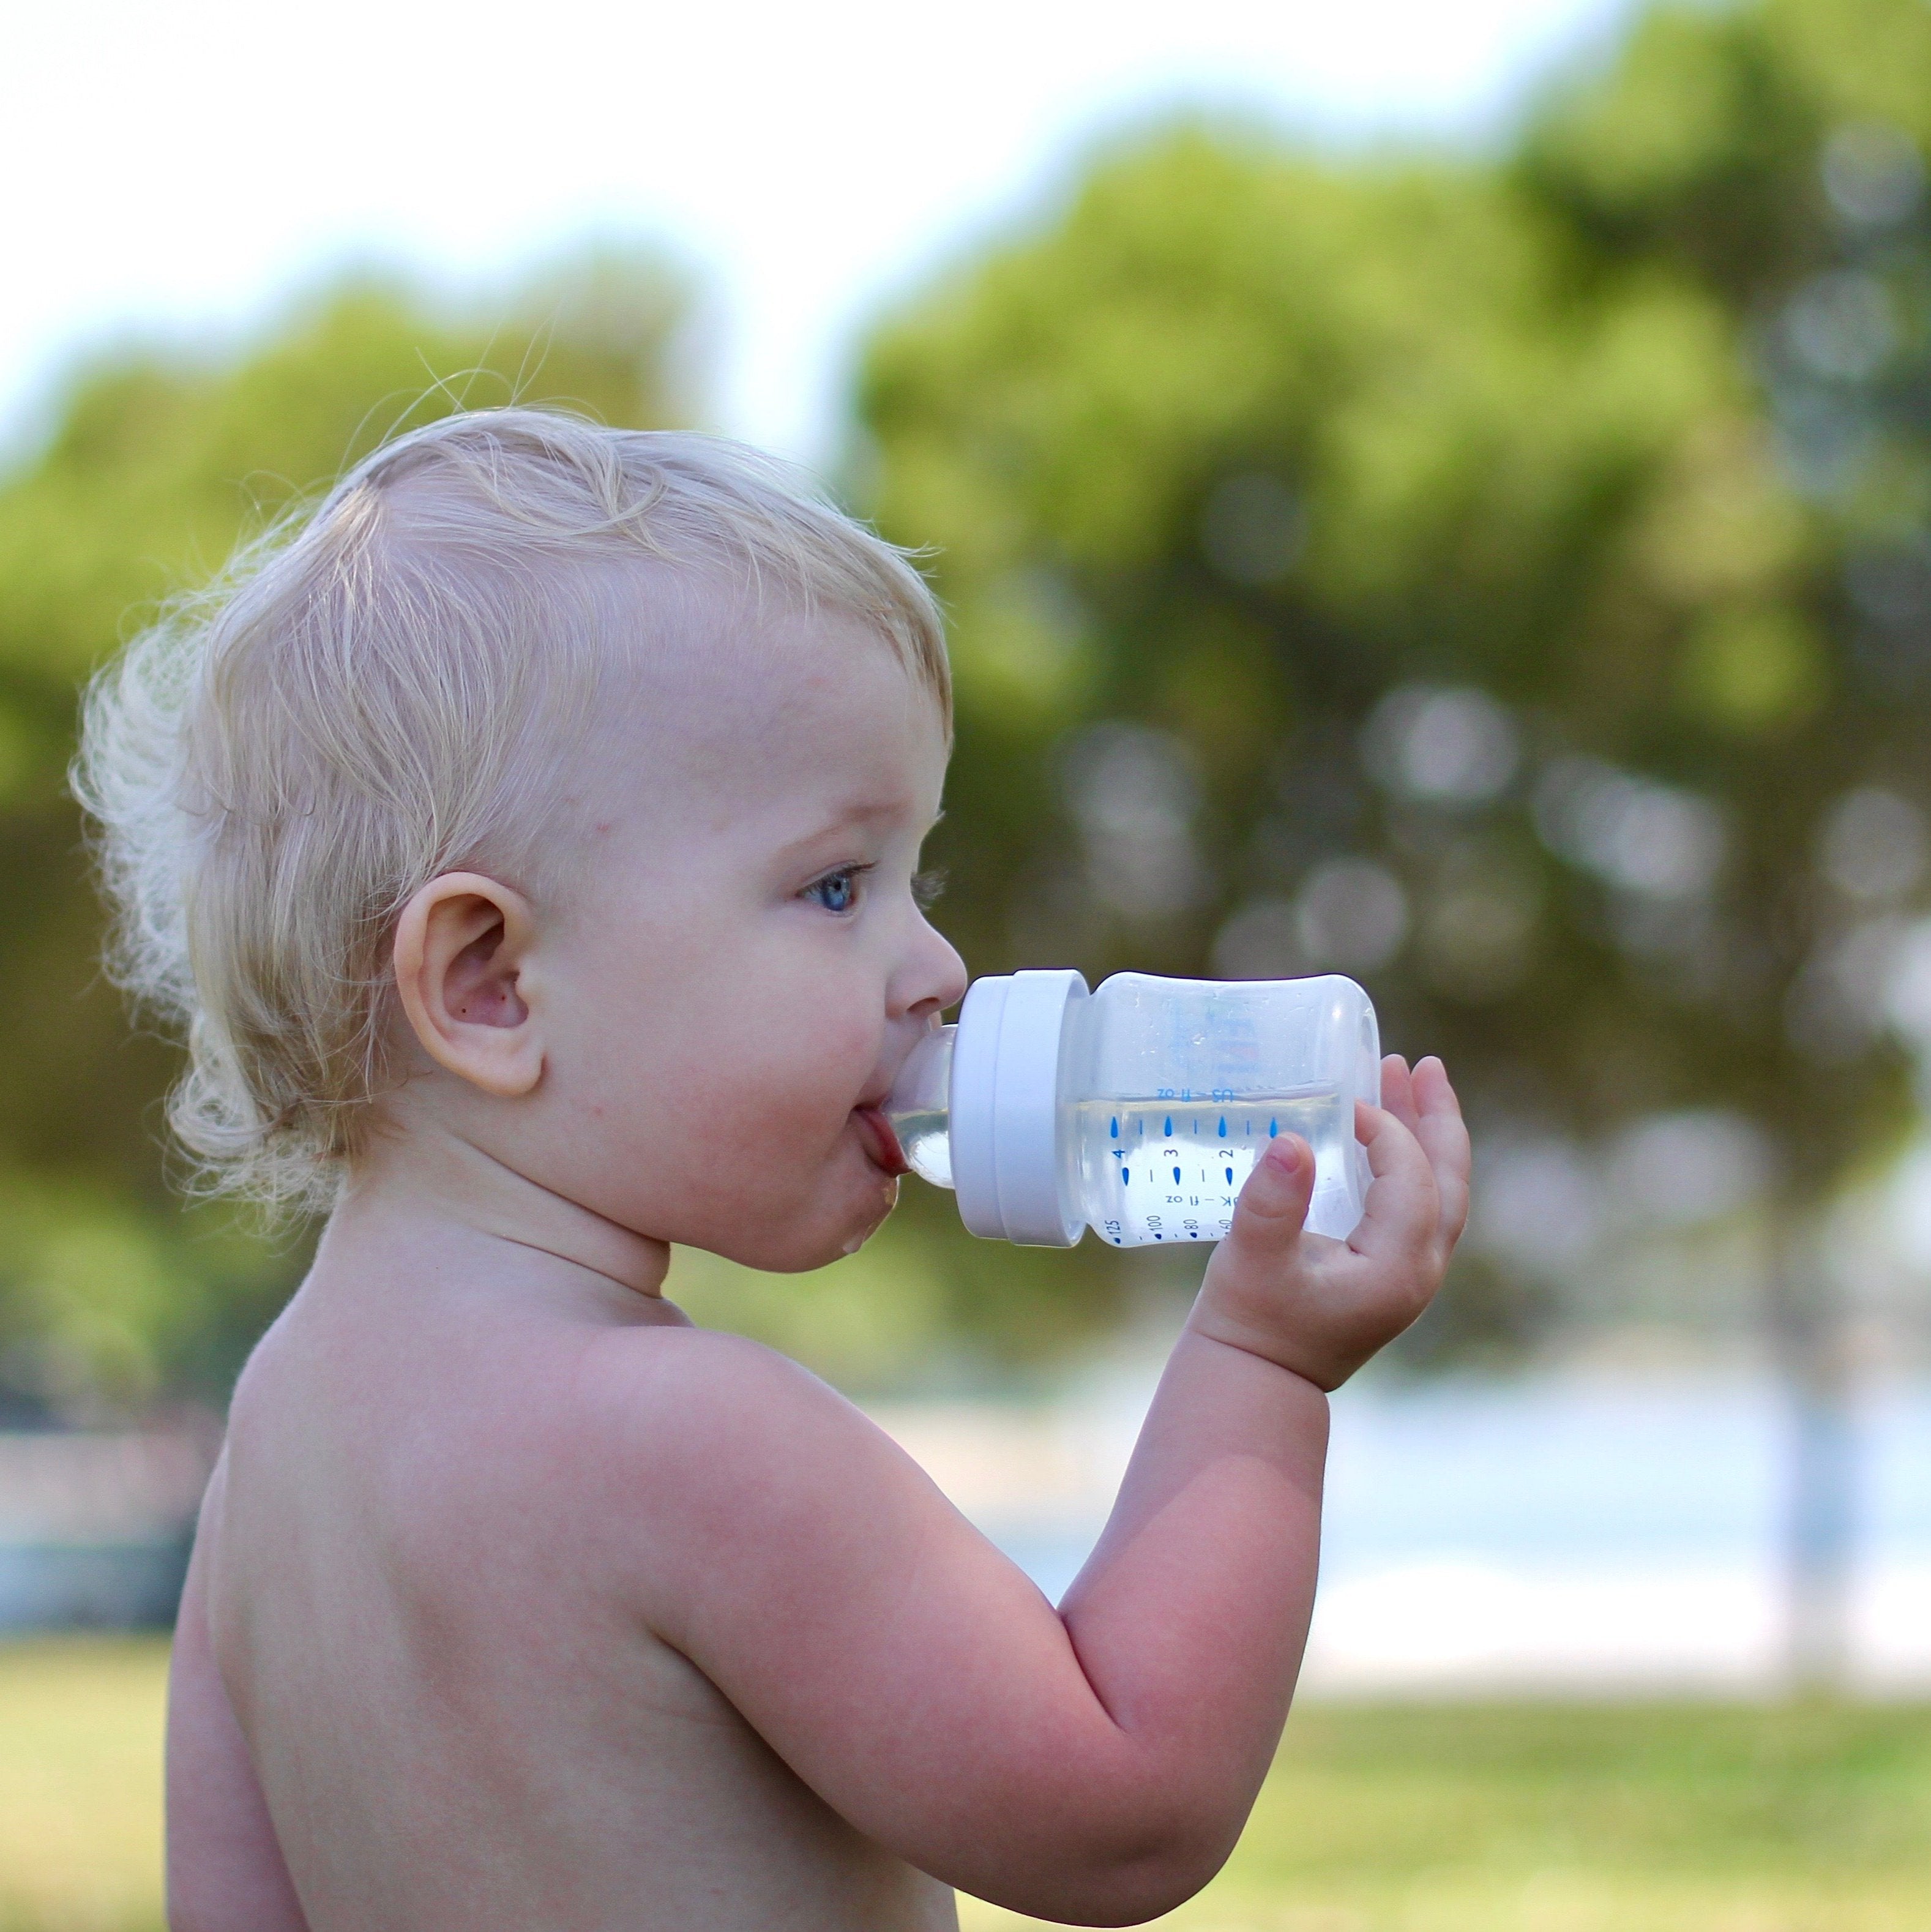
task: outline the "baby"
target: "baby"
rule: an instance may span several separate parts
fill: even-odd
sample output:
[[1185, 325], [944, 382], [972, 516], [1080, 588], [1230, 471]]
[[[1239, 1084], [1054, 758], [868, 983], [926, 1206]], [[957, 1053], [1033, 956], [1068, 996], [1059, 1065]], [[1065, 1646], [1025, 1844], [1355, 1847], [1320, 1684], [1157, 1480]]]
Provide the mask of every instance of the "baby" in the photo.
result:
[[855, 1408], [770, 1350], [693, 1326], [662, 1293], [673, 1243], [775, 1271], [811, 1269], [856, 1250], [892, 1208], [903, 1160], [880, 1107], [906, 1054], [967, 983], [914, 891], [920, 844], [938, 816], [951, 726], [947, 664], [931, 596], [904, 556], [749, 451], [700, 436], [620, 432], [520, 409], [459, 416], [397, 440], [134, 644], [91, 694], [79, 788], [99, 822], [127, 979], [186, 1024], [191, 1058], [173, 1119], [214, 1184], [328, 1210], [314, 1267], [243, 1372], [199, 1524], [174, 1649], [167, 1756], [169, 1909], [174, 1932], [900, 1932], [956, 1925], [952, 1889], [1081, 1925], [1140, 1922], [1198, 1890], [1233, 1846], [1282, 1730], [1314, 1594], [1328, 1392], [1414, 1318], [1435, 1289], [1465, 1215], [1468, 1143], [1441, 1064], [1386, 1062], [1384, 1107], [1358, 1114], [1375, 1182], [1349, 1243], [1302, 1235], [1313, 1159], [1285, 1137], [1256, 1167], [1169, 1364], [1102, 1540], [1057, 1610]]

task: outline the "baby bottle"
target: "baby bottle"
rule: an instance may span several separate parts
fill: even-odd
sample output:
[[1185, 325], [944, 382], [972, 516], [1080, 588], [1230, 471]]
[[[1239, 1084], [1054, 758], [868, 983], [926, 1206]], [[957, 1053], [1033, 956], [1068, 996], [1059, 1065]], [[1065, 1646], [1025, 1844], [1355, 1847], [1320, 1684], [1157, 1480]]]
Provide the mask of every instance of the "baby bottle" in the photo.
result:
[[1362, 988], [1338, 975], [1290, 980], [1213, 982], [1122, 972], [1091, 993], [1078, 972], [1056, 969], [981, 978], [969, 988], [957, 1024], [934, 1030], [910, 1055], [885, 1109], [913, 1171], [955, 1192], [963, 1222], [974, 1234], [1035, 1246], [1072, 1246], [1087, 1226], [1117, 1246], [1216, 1240], [1227, 1234], [1240, 1189], [1269, 1139], [1292, 1131], [1312, 1146], [1317, 1171], [1307, 1227], [1344, 1238], [1358, 1222], [1369, 1176], [1353, 1126], [1355, 1102], [1380, 1099], [1378, 1029], [1373, 1008]]

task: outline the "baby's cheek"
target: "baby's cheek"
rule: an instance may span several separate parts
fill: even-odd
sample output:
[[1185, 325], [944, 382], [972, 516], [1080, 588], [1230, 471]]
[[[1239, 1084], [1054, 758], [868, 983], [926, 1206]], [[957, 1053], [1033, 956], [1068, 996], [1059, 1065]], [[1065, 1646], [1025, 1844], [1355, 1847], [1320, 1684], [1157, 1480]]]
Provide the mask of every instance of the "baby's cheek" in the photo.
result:
[[710, 1030], [703, 1043], [685, 1040], [650, 1085], [649, 1111], [689, 1117], [672, 1132], [649, 1138], [681, 1143], [674, 1156], [685, 1197], [722, 1212], [734, 1202], [749, 1213], [794, 1213], [823, 1186], [826, 1168], [850, 1137], [850, 1113], [873, 1082], [883, 1038], [883, 1016], [825, 998], [823, 987], [794, 982], [788, 1000], [776, 993], [758, 1010], [741, 1011], [730, 1028]]
[[681, 1117], [662, 1124], [672, 1131], [664, 1138], [681, 1142], [685, 1161], [700, 1169], [720, 1172], [719, 1163], [740, 1172], [748, 1162], [787, 1166], [822, 1158], [825, 1144], [841, 1132], [857, 1095], [858, 1082], [828, 1080], [822, 1059], [768, 1054], [719, 1057], [702, 1076], [678, 1082], [675, 1096], [661, 1085], [652, 1096], [656, 1107]]
[[874, 1015], [846, 1013], [822, 1006], [794, 1017], [766, 1041], [754, 1076], [769, 1105], [784, 1115], [796, 1131], [816, 1120], [826, 1131], [836, 1132], [872, 1078], [880, 1050], [882, 1024]]
[[828, 1082], [820, 1069], [810, 1066], [772, 1067], [754, 1089], [742, 1096], [742, 1131], [763, 1156], [787, 1166], [815, 1167], [846, 1131], [858, 1094], [853, 1082]]

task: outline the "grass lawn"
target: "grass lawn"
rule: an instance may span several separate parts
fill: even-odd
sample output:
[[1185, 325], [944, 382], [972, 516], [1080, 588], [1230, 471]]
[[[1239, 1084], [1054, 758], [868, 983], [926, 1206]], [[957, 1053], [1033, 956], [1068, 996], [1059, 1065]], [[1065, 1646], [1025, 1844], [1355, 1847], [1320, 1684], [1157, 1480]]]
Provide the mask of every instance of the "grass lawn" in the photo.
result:
[[163, 1640], [86, 1639], [0, 1644], [0, 1932], [155, 1932], [160, 1924], [161, 1746], [166, 1648]]
[[[1571, 1706], [1310, 1706], [1298, 1712], [1246, 1838], [1222, 1878], [1164, 1924], [1200, 1932], [1919, 1932], [1931, 1925], [1931, 1710], [1881, 1707]], [[159, 1642], [73, 1640], [0, 1646], [0, 1932], [159, 1932], [160, 1736], [166, 1646]], [[1024, 1927], [1034, 1922], [962, 1900], [967, 1932]]]

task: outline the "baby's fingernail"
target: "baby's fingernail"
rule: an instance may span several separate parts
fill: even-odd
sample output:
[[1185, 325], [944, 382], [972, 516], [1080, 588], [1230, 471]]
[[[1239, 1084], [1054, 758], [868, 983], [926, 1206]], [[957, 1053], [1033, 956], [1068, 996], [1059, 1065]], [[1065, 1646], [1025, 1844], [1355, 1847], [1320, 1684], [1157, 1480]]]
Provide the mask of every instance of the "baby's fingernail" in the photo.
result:
[[1276, 1138], [1270, 1143], [1264, 1159], [1285, 1174], [1292, 1174], [1297, 1170], [1302, 1156], [1297, 1142], [1287, 1138]]

